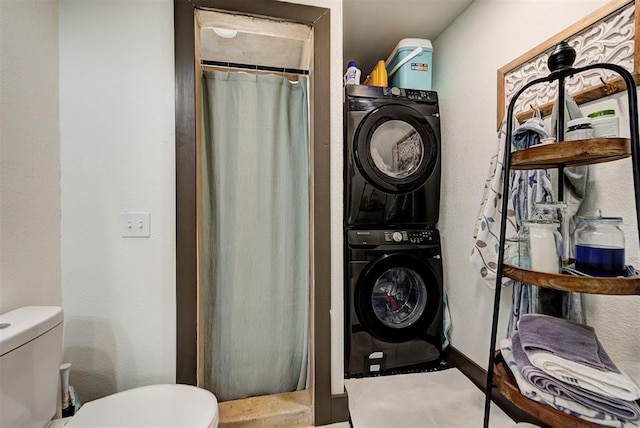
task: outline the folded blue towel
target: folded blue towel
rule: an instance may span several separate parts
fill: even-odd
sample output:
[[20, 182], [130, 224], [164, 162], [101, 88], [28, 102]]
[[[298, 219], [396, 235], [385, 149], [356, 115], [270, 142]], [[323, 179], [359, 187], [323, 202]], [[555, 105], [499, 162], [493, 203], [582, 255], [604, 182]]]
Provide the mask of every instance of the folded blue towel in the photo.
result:
[[597, 338], [593, 328], [589, 326], [550, 316], [538, 314], [526, 314], [521, 317], [518, 326], [522, 347], [529, 357], [538, 352], [547, 352], [559, 357], [604, 371], [620, 372], [608, 355]]
[[576, 386], [562, 382], [550, 376], [540, 369], [532, 365], [523, 349], [520, 338], [520, 334], [518, 330], [512, 337], [512, 345], [513, 357], [520, 372], [531, 384], [538, 388], [555, 396], [572, 400], [589, 408], [606, 413], [620, 419], [627, 420], [635, 420], [640, 419], [640, 407], [635, 401], [628, 401], [617, 398], [604, 396]]

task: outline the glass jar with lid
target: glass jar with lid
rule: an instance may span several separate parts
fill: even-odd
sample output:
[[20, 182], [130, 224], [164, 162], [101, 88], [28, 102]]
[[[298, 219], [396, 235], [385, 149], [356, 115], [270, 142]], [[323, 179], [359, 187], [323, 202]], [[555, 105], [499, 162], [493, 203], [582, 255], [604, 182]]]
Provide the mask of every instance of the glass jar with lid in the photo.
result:
[[558, 230], [560, 225], [558, 221], [554, 220], [532, 220], [522, 221], [521, 237], [528, 242], [528, 250], [530, 262], [530, 268], [535, 271], [551, 273], [559, 273], [560, 267], [560, 256], [562, 245], [562, 238]]
[[623, 219], [619, 217], [603, 217], [598, 209], [598, 215], [589, 217], [578, 217], [575, 237], [576, 243], [576, 269], [592, 276], [611, 277], [624, 275], [625, 267], [625, 240], [624, 233], [620, 228]]
[[550, 201], [548, 202], [538, 202], [534, 204], [534, 208], [532, 216], [532, 220], [551, 220], [558, 221], [560, 225], [560, 233], [562, 237], [562, 243], [561, 258], [562, 266], [568, 266], [571, 255], [570, 253], [571, 247], [571, 239], [569, 230], [570, 226], [570, 220], [568, 212], [568, 205], [564, 202]]
[[504, 263], [510, 265], [527, 269], [531, 269], [529, 254], [529, 242], [527, 237], [523, 236], [513, 236], [505, 239], [504, 254]]

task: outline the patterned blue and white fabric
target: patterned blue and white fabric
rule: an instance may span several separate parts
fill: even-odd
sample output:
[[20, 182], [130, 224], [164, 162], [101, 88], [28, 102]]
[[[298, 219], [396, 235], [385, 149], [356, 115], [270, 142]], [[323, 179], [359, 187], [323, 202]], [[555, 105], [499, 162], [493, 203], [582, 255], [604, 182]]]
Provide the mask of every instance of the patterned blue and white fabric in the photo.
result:
[[[515, 209], [515, 218], [517, 226], [517, 230], [521, 230], [521, 222], [532, 217], [535, 203], [554, 200], [550, 172], [544, 169], [536, 170], [516, 170], [511, 172], [511, 185], [510, 196]], [[527, 284], [515, 281], [514, 285], [512, 310], [509, 318], [508, 335], [515, 330], [521, 314], [547, 312], [540, 304], [540, 289]], [[521, 125], [514, 131], [512, 141], [512, 151], [526, 149], [539, 144], [542, 139], [547, 138], [548, 134], [541, 119], [534, 117]]]
[[[488, 286], [494, 288], [496, 281], [496, 273], [499, 251], [500, 229], [500, 221], [502, 217], [502, 192], [504, 180], [504, 172], [503, 163], [505, 147], [506, 129], [506, 123], [503, 122], [498, 133], [498, 148], [495, 155], [491, 159], [488, 177], [485, 182], [483, 195], [478, 218], [476, 222], [473, 237], [474, 243], [470, 258], [471, 263]], [[510, 197], [508, 201], [506, 220], [506, 237], [517, 236], [515, 213]], [[505, 278], [501, 284], [506, 285], [513, 282]]]

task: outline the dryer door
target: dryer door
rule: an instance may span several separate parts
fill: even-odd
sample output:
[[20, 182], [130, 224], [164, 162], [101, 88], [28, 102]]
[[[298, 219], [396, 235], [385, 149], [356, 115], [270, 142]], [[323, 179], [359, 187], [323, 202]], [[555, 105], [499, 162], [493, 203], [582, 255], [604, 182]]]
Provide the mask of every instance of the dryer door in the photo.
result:
[[424, 185], [436, 166], [439, 147], [435, 132], [421, 113], [414, 109], [404, 105], [394, 104], [386, 104], [372, 111], [362, 121], [354, 134], [354, 161], [364, 178], [376, 188], [387, 193], [408, 193]]
[[358, 278], [354, 294], [354, 305], [358, 319], [368, 332], [378, 339], [390, 342], [404, 342], [424, 335], [438, 312], [438, 305], [442, 298], [435, 274], [427, 262], [413, 255], [404, 253], [396, 253], [383, 256], [371, 262]]

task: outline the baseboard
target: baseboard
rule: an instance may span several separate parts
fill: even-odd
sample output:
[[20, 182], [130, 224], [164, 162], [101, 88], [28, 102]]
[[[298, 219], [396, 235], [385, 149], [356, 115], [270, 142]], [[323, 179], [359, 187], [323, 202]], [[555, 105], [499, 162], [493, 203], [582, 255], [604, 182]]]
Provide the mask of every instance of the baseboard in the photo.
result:
[[[445, 351], [443, 355], [443, 359], [459, 370], [479, 388], [484, 394], [486, 383], [487, 371], [478, 365], [463, 354], [450, 345]], [[515, 406], [512, 402], [508, 400], [494, 388], [492, 392], [492, 401], [498, 405], [507, 415], [517, 422], [526, 422], [541, 426], [545, 426], [542, 422]]]
[[332, 423], [347, 422], [349, 419], [348, 396], [345, 390], [343, 394], [332, 395], [331, 400], [332, 398]]

